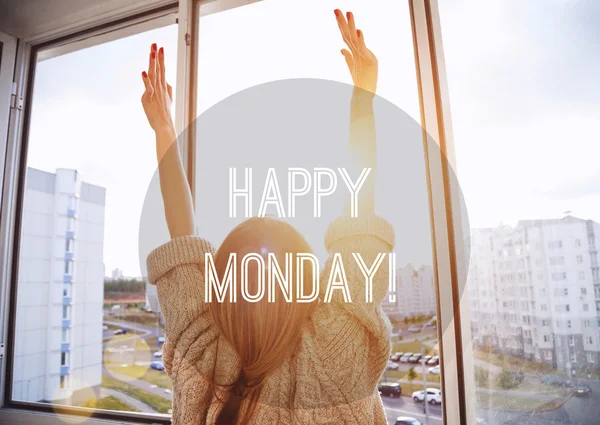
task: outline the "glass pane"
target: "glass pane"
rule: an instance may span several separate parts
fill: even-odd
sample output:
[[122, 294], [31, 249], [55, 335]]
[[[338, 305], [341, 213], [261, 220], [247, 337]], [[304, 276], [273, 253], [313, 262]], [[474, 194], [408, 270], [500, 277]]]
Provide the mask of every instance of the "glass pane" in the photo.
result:
[[[397, 150], [403, 135], [387, 138], [378, 126], [378, 176], [376, 212], [391, 222], [396, 231], [397, 283], [401, 295], [393, 302], [386, 297], [383, 307], [392, 323], [392, 356], [380, 382], [399, 385], [380, 385], [388, 423], [395, 424], [399, 416], [409, 416], [425, 422], [422, 402], [413, 400], [412, 392], [424, 389], [423, 377], [428, 387], [439, 388], [439, 370], [430, 372], [439, 362], [435, 319], [436, 309], [429, 214], [422, 139], [418, 122], [420, 116], [409, 3], [387, 0], [365, 1], [291, 1], [267, 0], [209, 15], [214, 5], [201, 7], [198, 64], [198, 112], [212, 118], [198, 118], [196, 169], [196, 213], [199, 235], [209, 239], [217, 248], [233, 227], [244, 220], [240, 216], [227, 220], [227, 197], [228, 167], [237, 166], [237, 182], [242, 185], [244, 165], [253, 167], [253, 182], [260, 181], [254, 190], [261, 194], [267, 167], [295, 166], [326, 167], [336, 164], [336, 155], [347, 149], [348, 140], [329, 140], [330, 149], [323, 149], [318, 137], [306, 138], [299, 143], [274, 145], [248, 134], [238, 139], [217, 136], [218, 142], [210, 139], [211, 121], [220, 119], [220, 109], [213, 107], [235, 103], [229, 96], [264, 83], [277, 81], [283, 89], [292, 89], [288, 79], [319, 78], [351, 84], [352, 80], [340, 49], [345, 47], [335, 20], [334, 9], [353, 12], [370, 49], [377, 55], [379, 62], [378, 94], [406, 112], [418, 130], [418, 145], [407, 147], [410, 165]], [[320, 260], [325, 260], [324, 236], [327, 227], [339, 212], [329, 208], [319, 220], [297, 216], [288, 219], [305, 237]], [[255, 108], [271, 109], [258, 101], [249, 105], [246, 117], [236, 111], [222, 124], [228, 129], [247, 125], [254, 130]], [[428, 411], [430, 424], [442, 424], [441, 409], [433, 400]], [[418, 364], [422, 348], [428, 357], [424, 366]], [[260, 196], [254, 198], [252, 215], [257, 215]], [[348, 121], [349, 104], [343, 104], [341, 113]], [[395, 174], [400, 169], [410, 169], [410, 176]], [[260, 97], [260, 92], [256, 91], [248, 97]], [[375, 113], [385, 114], [385, 105]], [[286, 184], [280, 182], [282, 192], [286, 192]], [[275, 209], [266, 212], [276, 215]], [[282, 120], [290, 118], [283, 113]]]
[[599, 10], [597, 2], [497, 1], [492, 2], [440, 0], [442, 32], [449, 85], [459, 181], [465, 196], [471, 227], [471, 257], [466, 292], [470, 306], [478, 416], [491, 424], [597, 424], [600, 411], [600, 287], [597, 251], [600, 246], [600, 192], [598, 188], [598, 144], [600, 97], [598, 82], [600, 63], [592, 52], [597, 50]]
[[165, 336], [161, 310], [149, 308], [137, 250], [140, 214], [148, 185], [156, 169], [154, 137], [142, 109], [140, 99], [144, 89], [140, 73], [147, 68], [150, 44], [156, 42], [167, 50], [167, 79], [175, 86], [177, 25], [171, 25], [38, 62], [36, 66], [22, 218], [12, 393], [13, 400], [153, 413], [168, 413], [171, 406], [170, 382], [164, 371], [151, 369], [151, 361], [160, 361], [158, 338]]

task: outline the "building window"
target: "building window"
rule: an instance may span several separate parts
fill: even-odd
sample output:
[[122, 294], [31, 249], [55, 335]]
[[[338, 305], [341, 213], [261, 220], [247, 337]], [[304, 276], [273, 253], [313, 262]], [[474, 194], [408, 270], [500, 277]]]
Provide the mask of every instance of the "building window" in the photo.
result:
[[544, 357], [546, 361], [552, 360], [552, 351], [550, 350], [544, 350]]
[[67, 362], [68, 357], [68, 353], [66, 352], [62, 352], [61, 355], [61, 366], [67, 366], [68, 364], [68, 360]]
[[69, 306], [63, 306], [62, 309], [62, 319], [65, 320], [69, 319], [69, 316], [70, 310]]
[[552, 273], [552, 279], [555, 281], [567, 280], [567, 276], [566, 272], [554, 272], [556, 273]]
[[588, 320], [584, 320], [583, 323], [584, 328], [589, 328], [590, 326], [590, 321]]
[[567, 328], [571, 328], [571, 320], [567, 320]]
[[574, 336], [573, 335], [569, 335], [568, 338], [568, 345], [570, 346], [574, 346], [575, 344]]
[[550, 257], [550, 265], [554, 266], [559, 265], [563, 265], [565, 264], [565, 260], [564, 256], [559, 256], [561, 257]]
[[551, 249], [557, 249], [562, 248], [562, 241], [558, 240], [559, 241], [552, 241], [548, 242], [548, 248]]
[[595, 358], [594, 353], [590, 352], [588, 352], [587, 351], [586, 356], [588, 363], [595, 363]]
[[548, 335], [544, 335], [543, 337], [543, 341], [546, 343], [549, 342], [549, 337]]
[[587, 288], [581, 288], [580, 287], [581, 295], [586, 295], [587, 293]]
[[589, 306], [588, 304], [584, 304], [582, 305], [583, 311], [587, 312], [588, 310], [589, 312]]
[[577, 264], [582, 264], [583, 262], [583, 256], [581, 255], [577, 255]]
[[571, 363], [576, 363], [576, 355], [575, 353], [571, 353], [570, 355], [570, 359]]
[[587, 336], [589, 337], [586, 337], [586, 343], [589, 344], [593, 344], [593, 338], [591, 336]]
[[61, 375], [60, 378], [60, 389], [66, 389], [67, 387], [67, 376], [63, 375]]
[[541, 304], [540, 307], [541, 311], [545, 311], [543, 312], [547, 311], [547, 304]]
[[585, 280], [585, 273], [584, 271], [580, 271], [578, 272], [579, 276], [580, 281], [581, 280]]
[[70, 342], [69, 339], [70, 334], [68, 328], [62, 328], [62, 334], [61, 332], [62, 340], [61, 342], [66, 343]]
[[575, 247], [581, 247], [582, 243], [581, 245], [581, 241], [580, 239], [576, 239], [575, 242]]

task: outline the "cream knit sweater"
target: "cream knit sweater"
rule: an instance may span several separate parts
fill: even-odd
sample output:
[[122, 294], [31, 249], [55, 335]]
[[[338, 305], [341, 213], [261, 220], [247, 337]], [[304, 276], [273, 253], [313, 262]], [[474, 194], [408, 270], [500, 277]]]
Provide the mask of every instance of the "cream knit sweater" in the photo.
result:
[[[387, 258], [380, 266], [373, 282], [373, 303], [365, 303], [365, 279], [351, 253], [360, 253], [369, 267], [378, 253], [389, 253], [395, 244], [393, 227], [381, 217], [372, 215], [358, 218], [340, 217], [329, 226], [324, 242], [330, 256], [323, 270], [320, 286], [322, 295], [325, 291], [333, 254], [341, 252], [352, 299], [352, 303], [345, 303], [341, 291], [335, 289], [332, 303], [319, 302], [302, 332], [293, 355], [266, 379], [251, 425], [282, 424], [387, 424], [381, 399], [377, 390], [377, 383], [386, 366], [390, 351], [390, 323], [380, 307], [388, 289], [388, 271]], [[147, 260], [150, 284], [156, 284], [160, 304], [166, 319], [166, 339], [163, 355], [166, 370], [173, 382], [173, 410], [172, 423], [176, 425], [201, 425], [214, 423], [228, 394], [220, 392], [219, 399], [213, 394], [206, 378], [214, 375], [217, 382], [234, 382], [240, 374], [240, 364], [236, 353], [219, 333], [204, 303], [204, 252], [216, 252], [210, 243], [199, 237], [185, 236], [176, 238], [152, 251]]]

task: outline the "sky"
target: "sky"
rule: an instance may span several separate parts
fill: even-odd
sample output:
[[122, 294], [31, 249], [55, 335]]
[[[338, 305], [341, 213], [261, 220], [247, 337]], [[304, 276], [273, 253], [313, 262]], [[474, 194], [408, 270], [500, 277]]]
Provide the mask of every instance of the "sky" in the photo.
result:
[[[515, 223], [519, 219], [561, 217], [567, 209], [577, 216], [600, 221], [600, 177], [598, 136], [600, 128], [600, 61], [598, 52], [600, 4], [594, 1], [439, 0], [459, 181], [466, 198], [469, 223], [475, 228]], [[28, 166], [52, 172], [57, 168], [78, 168], [84, 181], [107, 189], [104, 258], [107, 276], [117, 267], [127, 276], [141, 275], [146, 245], [139, 247], [140, 221], [148, 194], [156, 189], [154, 138], [139, 103], [143, 88], [139, 73], [146, 68], [149, 43], [156, 42], [166, 47], [168, 80], [174, 85], [177, 26], [172, 25], [40, 62], [36, 72]], [[288, 78], [322, 78], [351, 83], [340, 49], [344, 47], [334, 21], [333, 8], [352, 9], [369, 45], [380, 60], [379, 94], [418, 121], [418, 103], [408, 4], [388, 0], [366, 1], [303, 1], [301, 7], [293, 8], [294, 2], [269, 0], [201, 18], [199, 54], [198, 111], [203, 112], [234, 93], [261, 83]], [[397, 227], [398, 264], [431, 264], [424, 174], [416, 167], [415, 180], [398, 188], [418, 188], [401, 214], [396, 213], [397, 204], [382, 206], [379, 211]], [[203, 221], [198, 227], [217, 244], [230, 229], [231, 222]], [[317, 252], [323, 254], [322, 237], [327, 222], [301, 229]], [[156, 244], [165, 241], [165, 224], [151, 235]], [[393, 146], [382, 145], [379, 159], [385, 165]], [[415, 221], [407, 220], [405, 215], [419, 217]], [[199, 199], [215, 196], [205, 192]], [[406, 223], [418, 223], [412, 230]], [[382, 170], [393, 170], [393, 164]]]

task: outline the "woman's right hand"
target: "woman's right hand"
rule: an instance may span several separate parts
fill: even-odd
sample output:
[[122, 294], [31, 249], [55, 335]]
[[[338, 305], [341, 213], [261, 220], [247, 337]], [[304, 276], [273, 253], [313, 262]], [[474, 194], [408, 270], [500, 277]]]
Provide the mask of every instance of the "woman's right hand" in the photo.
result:
[[368, 91], [375, 93], [376, 91], [378, 75], [378, 60], [371, 50], [368, 49], [365, 43], [364, 34], [361, 30], [357, 30], [354, 18], [352, 12], [347, 12], [346, 17], [339, 9], [335, 9], [335, 13], [338, 25], [344, 41], [350, 50], [344, 49], [341, 51], [344, 56], [353, 80], [355, 86]]
[[174, 132], [174, 126], [171, 115], [172, 93], [172, 87], [166, 82], [165, 69], [165, 55], [162, 46], [157, 52], [157, 44], [152, 44], [149, 55], [149, 64], [148, 71], [142, 72], [142, 78], [145, 86], [145, 90], [141, 99], [144, 110], [150, 125], [157, 134], [170, 134]]

